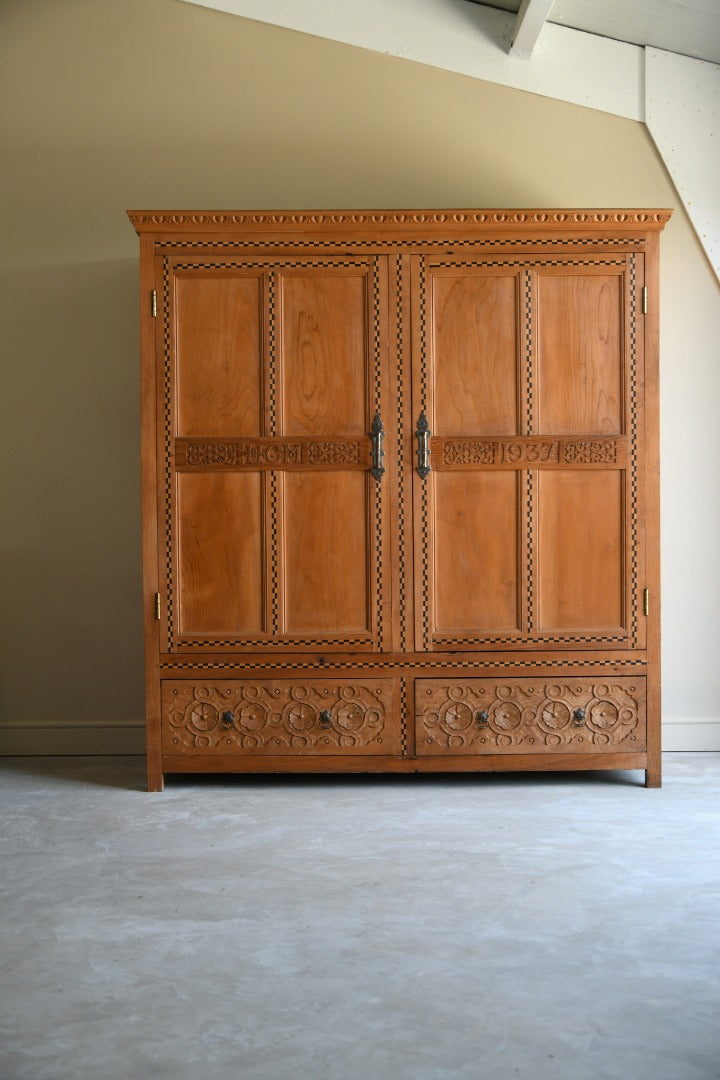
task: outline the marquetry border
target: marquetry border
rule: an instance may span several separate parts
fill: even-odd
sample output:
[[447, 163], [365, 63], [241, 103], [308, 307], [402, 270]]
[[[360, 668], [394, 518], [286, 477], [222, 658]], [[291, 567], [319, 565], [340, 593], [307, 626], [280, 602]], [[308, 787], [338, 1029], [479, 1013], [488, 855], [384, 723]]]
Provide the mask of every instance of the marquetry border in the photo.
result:
[[638, 646], [638, 450], [638, 431], [637, 336], [636, 257], [633, 253], [629, 259], [630, 313], [629, 333], [630, 337], [629, 374], [630, 388], [630, 466], [631, 566], [630, 633], [633, 647]]
[[346, 254], [351, 253], [399, 251], [406, 250], [441, 253], [461, 249], [472, 249], [481, 254], [494, 249], [513, 251], [519, 249], [538, 254], [534, 249], [565, 248], [621, 247], [626, 248], [642, 247], [646, 241], [641, 237], [610, 236], [606, 237], [545, 237], [528, 235], [519, 239], [510, 237], [493, 239], [478, 237], [471, 239], [393, 239], [384, 241], [353, 239], [315, 240], [311, 239], [291, 240], [238, 238], [233, 240], [206, 239], [200, 240], [157, 240], [155, 246], [158, 252], [178, 250], [212, 254], [227, 250], [239, 253], [282, 249], [283, 253], [295, 249], [318, 251], [324, 254], [330, 254], [340, 249]]
[[225, 661], [180, 660], [160, 661], [161, 672], [180, 670], [193, 671], [222, 670], [234, 670], [240, 679], [246, 671], [313, 671], [318, 677], [336, 670], [374, 670], [380, 678], [385, 671], [401, 671], [405, 677], [412, 678], [416, 671], [436, 671], [440, 673], [457, 669], [488, 670], [502, 670], [510, 668], [544, 669], [562, 667], [572, 671], [581, 668], [611, 667], [619, 675], [626, 669], [648, 669], [646, 660], [590, 659], [566, 659], [560, 655], [550, 660], [518, 659], [493, 660], [474, 658], [431, 658], [420, 660], [402, 658], [398, 660], [370, 658], [363, 660], [325, 657], [322, 666], [316, 660], [298, 660], [288, 657], [267, 661], [245, 661], [241, 658]]
[[400, 645], [403, 650], [407, 648], [407, 582], [405, 516], [406, 480], [406, 464], [404, 459], [405, 437], [404, 339], [403, 330], [403, 258], [397, 254], [396, 259], [396, 275], [397, 279], [396, 296], [396, 384], [397, 456], [396, 465], [398, 512], [399, 593]]

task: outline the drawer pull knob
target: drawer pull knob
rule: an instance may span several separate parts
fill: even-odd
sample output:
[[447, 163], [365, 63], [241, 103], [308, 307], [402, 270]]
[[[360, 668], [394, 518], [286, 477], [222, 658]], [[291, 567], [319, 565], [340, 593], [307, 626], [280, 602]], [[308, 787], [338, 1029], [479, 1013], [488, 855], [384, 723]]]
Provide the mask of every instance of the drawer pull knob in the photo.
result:
[[489, 713], [485, 710], [481, 710], [476, 715], [476, 721], [478, 725], [486, 725], [489, 721]]
[[584, 708], [581, 707], [574, 710], [573, 715], [573, 727], [580, 727], [584, 725], [586, 717], [586, 713]]
[[332, 726], [332, 718], [331, 714], [329, 710], [322, 710], [319, 716], [319, 720], [320, 726], [326, 728]]
[[234, 722], [234, 715], [232, 711], [227, 711], [222, 714], [221, 721], [223, 727], [228, 728], [233, 726]]

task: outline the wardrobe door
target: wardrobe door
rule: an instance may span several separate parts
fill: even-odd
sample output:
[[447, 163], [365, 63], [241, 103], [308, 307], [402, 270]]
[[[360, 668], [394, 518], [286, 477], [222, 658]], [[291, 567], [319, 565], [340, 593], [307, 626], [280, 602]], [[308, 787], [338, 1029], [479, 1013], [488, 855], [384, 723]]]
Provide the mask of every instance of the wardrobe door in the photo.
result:
[[642, 258], [614, 252], [602, 255], [502, 258], [417, 257], [413, 266], [415, 446], [415, 523], [416, 647], [425, 651], [528, 646], [611, 648], [643, 647], [645, 628], [641, 610], [644, 575], [642, 281]]
[[380, 649], [383, 641], [386, 480], [380, 459], [389, 448], [376, 436], [372, 421], [387, 402], [383, 324], [387, 289], [384, 263], [376, 258], [243, 259], [179, 256], [164, 261], [163, 366], [159, 397], [162, 475], [168, 508], [160, 527], [163, 538], [161, 575], [166, 587], [166, 649]]

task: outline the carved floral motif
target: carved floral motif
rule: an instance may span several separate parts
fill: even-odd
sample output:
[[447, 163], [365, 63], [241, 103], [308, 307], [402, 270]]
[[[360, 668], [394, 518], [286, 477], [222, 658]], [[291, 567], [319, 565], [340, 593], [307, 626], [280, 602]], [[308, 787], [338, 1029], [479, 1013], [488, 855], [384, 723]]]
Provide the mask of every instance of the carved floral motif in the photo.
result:
[[189, 439], [177, 441], [176, 460], [179, 466], [243, 467], [276, 469], [291, 466], [314, 465], [330, 465], [355, 466], [360, 464], [360, 443], [343, 441], [293, 441], [278, 439], [241, 439], [221, 441], [206, 441]]
[[446, 440], [443, 449], [443, 461], [445, 465], [492, 464], [494, 460], [494, 446], [492, 442], [467, 439], [461, 440]]
[[230, 443], [195, 443], [187, 445], [186, 456], [186, 464], [191, 465], [203, 466], [212, 465], [236, 465], [238, 461], [238, 448], [236, 444]]
[[566, 463], [573, 464], [615, 463], [616, 459], [616, 445], [614, 441], [587, 441], [568, 442], [564, 443], [564, 459]]
[[316, 443], [310, 443], [307, 447], [307, 459], [309, 464], [325, 464], [354, 465], [359, 463], [359, 445], [355, 443], [337, 443], [325, 441]]
[[645, 749], [645, 680], [619, 678], [611, 682], [567, 680], [515, 679], [499, 684], [491, 680], [470, 680], [460, 683], [442, 680], [420, 681], [416, 684], [417, 754], [522, 752], [529, 753], [558, 749], [581, 752], [624, 749], [638, 751]]
[[386, 723], [392, 712], [392, 688], [389, 682], [382, 680], [361, 686], [322, 680], [310, 684], [276, 682], [247, 684], [236, 682], [210, 685], [166, 684], [163, 695], [163, 740], [166, 751], [250, 752], [256, 754], [350, 753], [381, 754], [396, 752], [395, 740]]

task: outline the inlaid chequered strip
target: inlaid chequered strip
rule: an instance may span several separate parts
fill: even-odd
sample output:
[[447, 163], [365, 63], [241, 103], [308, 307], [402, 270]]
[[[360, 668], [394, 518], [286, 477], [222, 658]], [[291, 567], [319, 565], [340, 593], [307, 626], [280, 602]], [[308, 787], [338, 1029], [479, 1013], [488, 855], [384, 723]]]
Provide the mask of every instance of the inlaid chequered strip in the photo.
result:
[[[532, 276], [530, 270], [524, 270], [523, 275], [524, 309], [524, 336], [526, 376], [525, 380], [526, 390], [526, 435], [534, 435], [536, 426], [534, 395], [534, 377], [532, 301]], [[526, 581], [527, 603], [527, 633], [531, 634], [534, 629], [534, 535], [535, 502], [534, 479], [532, 470], [528, 469], [526, 473]]]
[[[610, 258], [602, 259], [591, 256], [575, 259], [567, 257], [553, 258], [544, 257], [540, 254], [536, 256], [529, 256], [525, 255], [509, 259], [502, 259], [502, 265], [506, 267], [522, 267], [527, 265], [529, 258], [532, 258], [533, 267], [567, 267], [592, 265], [593, 266], [625, 266], [625, 257], [620, 255]], [[454, 260], [451, 262], [433, 261], [433, 267], [450, 268], [475, 268], [494, 267], [498, 265], [498, 256], [484, 260], [478, 259]]]
[[276, 637], [279, 632], [279, 583], [278, 560], [278, 532], [277, 509], [277, 474], [273, 469], [270, 473], [271, 527], [271, 603], [272, 607], [271, 614], [271, 633]]
[[173, 485], [172, 466], [172, 384], [169, 298], [170, 292], [169, 261], [167, 256], [164, 260], [163, 275], [163, 340], [164, 354], [163, 377], [163, 408], [165, 463], [165, 547], [166, 569], [166, 597], [168, 648], [172, 652], [173, 646], [174, 599], [173, 572], [173, 508], [172, 489]]
[[268, 278], [268, 370], [269, 392], [270, 422], [270, 437], [277, 437], [276, 422], [277, 398], [276, 379], [276, 282], [274, 273], [269, 273]]
[[[429, 522], [427, 477], [421, 480], [422, 580], [422, 620], [423, 648], [428, 649], [430, 645], [429, 606], [430, 599], [429, 592]], [[420, 406], [423, 413], [427, 414], [428, 401], [427, 340], [426, 281], [425, 259], [420, 259], [420, 381], [421, 397]]]
[[[414, 249], [433, 249], [446, 250], [450, 247], [457, 249], [469, 247], [476, 249], [516, 248], [529, 249], [536, 248], [561, 247], [622, 246], [632, 247], [643, 243], [643, 238], [635, 237], [571, 238], [537, 238], [529, 237], [524, 239], [500, 238], [492, 240], [479, 238], [469, 239], [452, 239], [428, 240], [418, 236], [408, 240], [394, 239], [382, 242], [382, 247], [391, 250]], [[221, 249], [250, 249], [277, 248], [277, 240], [248, 239], [222, 241], [192, 240], [156, 241], [156, 247], [160, 252], [169, 249], [197, 249], [210, 252]], [[378, 240], [344, 240], [340, 236], [330, 240], [283, 240], [283, 250], [295, 248], [316, 249], [323, 252], [341, 249], [346, 254], [349, 250], [378, 249]]]
[[532, 278], [530, 270], [525, 270], [523, 274], [524, 309], [524, 338], [526, 373], [526, 435], [535, 434], [533, 367], [533, 342], [532, 337], [533, 333], [532, 314]]
[[404, 413], [405, 409], [404, 392], [402, 313], [402, 259], [399, 254], [396, 259], [397, 286], [396, 293], [396, 343], [397, 387], [397, 461], [399, 554], [400, 624], [400, 642], [402, 650], [407, 647], [406, 601], [405, 525], [405, 465], [403, 459], [404, 441]]
[[611, 667], [616, 675], [628, 669], [641, 669], [636, 673], [641, 674], [648, 668], [645, 660], [576, 660], [566, 662], [561, 656], [551, 661], [543, 660], [480, 660], [476, 658], [466, 659], [429, 659], [409, 662], [406, 658], [395, 660], [384, 660], [379, 664], [377, 659], [345, 661], [341, 659], [334, 661], [327, 657], [321, 668], [315, 661], [295, 661], [285, 656], [275, 661], [258, 661], [245, 663], [241, 660], [200, 662], [186, 661], [161, 661], [160, 667], [163, 671], [186, 670], [232, 670], [238, 673], [248, 671], [312, 671], [319, 677], [334, 670], [363, 670], [372, 669], [376, 675], [380, 671], [401, 670], [406, 672], [427, 670], [441, 672], [447, 669], [470, 669], [474, 671], [490, 671], [510, 668], [533, 669], [544, 669], [561, 666], [566, 663], [573, 669]]
[[[375, 516], [375, 560], [376, 578], [377, 642], [381, 649], [383, 645], [383, 566], [384, 562], [383, 541], [383, 489], [381, 481], [372, 481]], [[373, 259], [372, 278], [373, 304], [373, 364], [374, 402], [375, 412], [382, 417], [381, 383], [380, 306], [379, 258]]]
[[[512, 637], [475, 637], [471, 638], [455, 637], [436, 637], [434, 641], [436, 645], [451, 648], [461, 645], [473, 645], [480, 648], [484, 645], [521, 645], [529, 642], [525, 635]], [[597, 636], [552, 636], [544, 634], [533, 640], [542, 644], [565, 643], [569, 642], [580, 644], [591, 642], [609, 644], [616, 643], [621, 646], [627, 640], [624, 634]]]
[[[268, 382], [270, 425], [270, 437], [276, 437], [277, 433], [276, 342], [276, 282], [275, 275], [272, 271], [268, 276]], [[271, 556], [270, 564], [271, 584], [271, 633], [275, 638], [279, 632], [279, 595], [278, 510], [277, 471], [271, 470], [270, 475]]]
[[293, 638], [289, 643], [287, 639], [275, 640], [269, 637], [259, 638], [244, 637], [236, 639], [182, 639], [178, 641], [178, 647], [202, 650], [207, 652], [216, 649], [241, 646], [256, 646], [258, 650], [274, 651], [278, 648], [287, 648], [288, 644], [312, 648], [319, 646], [335, 647], [340, 646], [369, 646], [373, 643], [367, 633], [365, 636], [337, 638]]
[[400, 681], [401, 687], [400, 718], [401, 724], [401, 729], [400, 733], [401, 739], [401, 756], [405, 758], [408, 754], [407, 724], [408, 716], [407, 689], [407, 680], [402, 677]]
[[636, 289], [636, 258], [634, 254], [630, 257], [630, 378], [630, 488], [631, 510], [631, 640], [634, 647], [638, 644], [638, 514], [637, 489], [638, 453], [637, 380], [637, 312]]

